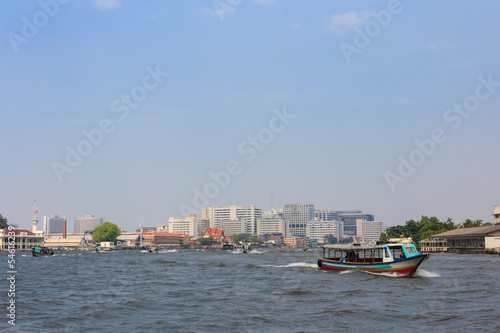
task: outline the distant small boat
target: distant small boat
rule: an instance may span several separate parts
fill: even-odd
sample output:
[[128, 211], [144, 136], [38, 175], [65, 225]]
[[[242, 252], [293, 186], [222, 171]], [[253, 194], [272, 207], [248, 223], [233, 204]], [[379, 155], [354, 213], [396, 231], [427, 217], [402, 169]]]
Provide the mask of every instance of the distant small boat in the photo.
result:
[[158, 248], [154, 247], [152, 247], [149, 249], [149, 253], [157, 253], [159, 252]]
[[303, 251], [307, 251], [309, 249], [307, 247], [303, 247]]
[[318, 261], [318, 267], [325, 270], [358, 270], [376, 273], [397, 273], [409, 276], [413, 275], [421, 263], [429, 257], [429, 254], [419, 254], [414, 244], [388, 243], [381, 243], [383, 244], [371, 245], [350, 244], [346, 245], [326, 245], [322, 246], [323, 253], [322, 257]]
[[96, 247], [95, 250], [96, 252], [100, 252], [101, 250], [101, 248], [100, 247]]
[[47, 247], [33, 247], [31, 250], [33, 257], [51, 256], [54, 255], [54, 252], [49, 250]]

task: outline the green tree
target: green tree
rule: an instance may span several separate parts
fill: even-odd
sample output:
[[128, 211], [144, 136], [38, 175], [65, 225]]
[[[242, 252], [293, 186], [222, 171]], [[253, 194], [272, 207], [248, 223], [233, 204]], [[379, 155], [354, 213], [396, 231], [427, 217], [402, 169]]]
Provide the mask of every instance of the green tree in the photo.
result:
[[249, 241], [251, 243], [259, 243], [259, 244], [263, 242], [257, 237], [254, 236], [250, 238]]
[[92, 239], [96, 242], [98, 243], [103, 242], [116, 242], [117, 237], [121, 234], [119, 227], [115, 224], [108, 221], [106, 222], [105, 222], [101, 225], [94, 228], [92, 235]]
[[463, 222], [461, 226], [464, 228], [477, 227], [479, 227], [483, 225], [483, 221], [479, 219], [474, 221], [470, 219], [466, 219], [465, 222]]
[[336, 238], [335, 236], [331, 234], [328, 234], [324, 236], [324, 239], [325, 243], [332, 244], [337, 244], [338, 242], [337, 236]]
[[347, 238], [346, 238], [339, 241], [340, 244], [344, 244], [353, 243], [354, 239], [351, 237]]
[[250, 237], [248, 234], [235, 234], [230, 237], [232, 240], [236, 245], [240, 244], [240, 242], [248, 242]]
[[198, 240], [200, 244], [200, 245], [205, 246], [209, 246], [213, 244], [214, 242], [214, 241], [213, 237], [205, 237], [207, 238], [202, 238], [198, 239]]
[[0, 214], [0, 229], [6, 229], [8, 227], [8, 223], [7, 219]]
[[379, 242], [387, 242], [387, 235], [385, 233], [381, 233], [380, 235]]

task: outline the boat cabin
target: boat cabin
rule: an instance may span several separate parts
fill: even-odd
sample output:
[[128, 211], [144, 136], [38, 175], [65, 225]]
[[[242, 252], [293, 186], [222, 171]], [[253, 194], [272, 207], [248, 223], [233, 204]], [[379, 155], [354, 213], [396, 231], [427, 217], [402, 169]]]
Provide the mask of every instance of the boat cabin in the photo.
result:
[[372, 263], [377, 263], [390, 262], [401, 259], [413, 257], [418, 255], [418, 252], [414, 244], [384, 244], [369, 246], [370, 245], [353, 244], [351, 245], [325, 245], [322, 247], [323, 253], [323, 258], [341, 262]]

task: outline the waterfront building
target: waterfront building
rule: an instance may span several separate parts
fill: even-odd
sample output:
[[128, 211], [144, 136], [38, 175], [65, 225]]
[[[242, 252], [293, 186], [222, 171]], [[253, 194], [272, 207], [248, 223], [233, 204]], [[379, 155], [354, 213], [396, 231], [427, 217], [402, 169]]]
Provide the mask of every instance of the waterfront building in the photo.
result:
[[187, 243], [191, 237], [189, 235], [181, 233], [174, 233], [152, 232], [147, 232], [142, 234], [145, 245], [152, 246], [164, 245], [169, 246], [177, 246], [181, 244], [187, 244]]
[[221, 242], [225, 241], [226, 237], [224, 230], [216, 228], [206, 228], [203, 234], [202, 238], [207, 238], [212, 237], [215, 242]]
[[187, 218], [183, 219], [179, 219], [171, 217], [169, 220], [168, 229], [169, 233], [181, 233], [190, 235], [192, 237], [199, 237], [198, 222], [197, 215], [193, 214], [189, 214]]
[[310, 221], [314, 219], [315, 210], [313, 204], [285, 204], [283, 210], [283, 218], [286, 222], [286, 235], [290, 237], [296, 236], [298, 237], [302, 237], [306, 236], [306, 231], [307, 225]]
[[263, 241], [273, 243], [277, 245], [281, 245], [284, 244], [284, 238], [283, 234], [279, 233], [275, 233], [273, 234], [265, 234], [260, 236]]
[[384, 232], [383, 222], [379, 221], [369, 221], [362, 219], [358, 219], [356, 222], [356, 227], [357, 237], [363, 237], [365, 242], [377, 241], [380, 239], [380, 235]]
[[360, 211], [338, 211], [339, 221], [342, 221], [344, 226], [344, 235], [353, 236], [357, 236], [356, 223], [359, 218], [360, 219], [368, 221], [374, 221], [374, 214], [369, 214], [363, 213]]
[[300, 247], [307, 246], [308, 242], [306, 238], [302, 237], [298, 237], [292, 236], [293, 237], [288, 237], [284, 238], [284, 243], [286, 246], [293, 247]]
[[323, 243], [326, 235], [332, 235], [338, 238], [343, 235], [343, 222], [335, 221], [336, 220], [329, 221], [325, 221], [318, 219], [320, 218], [316, 218], [309, 222], [306, 229], [306, 236], [311, 240], [315, 240], [321, 243]]
[[118, 236], [117, 239], [117, 245], [123, 247], [135, 247], [143, 245], [139, 243], [142, 241], [141, 240], [140, 233], [136, 232], [131, 232], [129, 233], [124, 233]]
[[238, 219], [250, 221], [251, 227], [248, 233], [253, 235], [257, 233], [256, 226], [257, 218], [260, 218], [262, 214], [262, 210], [254, 205], [239, 206], [231, 205], [233, 206], [219, 207], [204, 207], [202, 210], [202, 218], [210, 218], [210, 228], [220, 228], [219, 224], [221, 221], [238, 220]]
[[86, 215], [85, 217], [77, 218], [74, 219], [74, 233], [83, 233], [86, 231], [90, 231], [94, 229], [96, 227], [103, 224], [103, 218], [97, 217], [93, 215]]
[[494, 223], [495, 225], [500, 224], [500, 207], [494, 207]]
[[[31, 231], [22, 229], [9, 230], [7, 229], [0, 229], [0, 250], [5, 251], [9, 249], [9, 244], [11, 240], [9, 237], [15, 237], [14, 248], [17, 250], [29, 250], [33, 247], [39, 247], [44, 245], [44, 236], [41, 234], [36, 234]], [[14, 233], [14, 235], [11, 234]]]
[[65, 217], [60, 217], [57, 215], [51, 215], [49, 216], [44, 216], [43, 219], [43, 231], [45, 234], [52, 233], [62, 233], [63, 231], [63, 225], [65, 220], [66, 222], [67, 218]]
[[257, 219], [257, 235], [274, 234], [278, 233], [283, 235], [286, 234], [286, 224], [284, 219], [280, 215], [276, 214], [272, 215], [267, 214], [262, 217]]
[[500, 225], [493, 225], [491, 226], [465, 228], [460, 228], [452, 230], [429, 237], [428, 241], [446, 241], [446, 246], [449, 248], [455, 248], [465, 250], [468, 248], [471, 249], [485, 250], [485, 238], [490, 237], [500, 237]]

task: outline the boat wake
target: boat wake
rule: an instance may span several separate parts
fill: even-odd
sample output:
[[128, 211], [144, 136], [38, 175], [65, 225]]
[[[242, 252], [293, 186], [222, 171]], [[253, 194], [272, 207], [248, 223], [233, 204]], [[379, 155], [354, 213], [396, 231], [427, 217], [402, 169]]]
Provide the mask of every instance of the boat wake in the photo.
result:
[[422, 269], [418, 269], [413, 276], [420, 277], [427, 277], [431, 278], [440, 277], [442, 276], [438, 274], [433, 272], [427, 271]]

